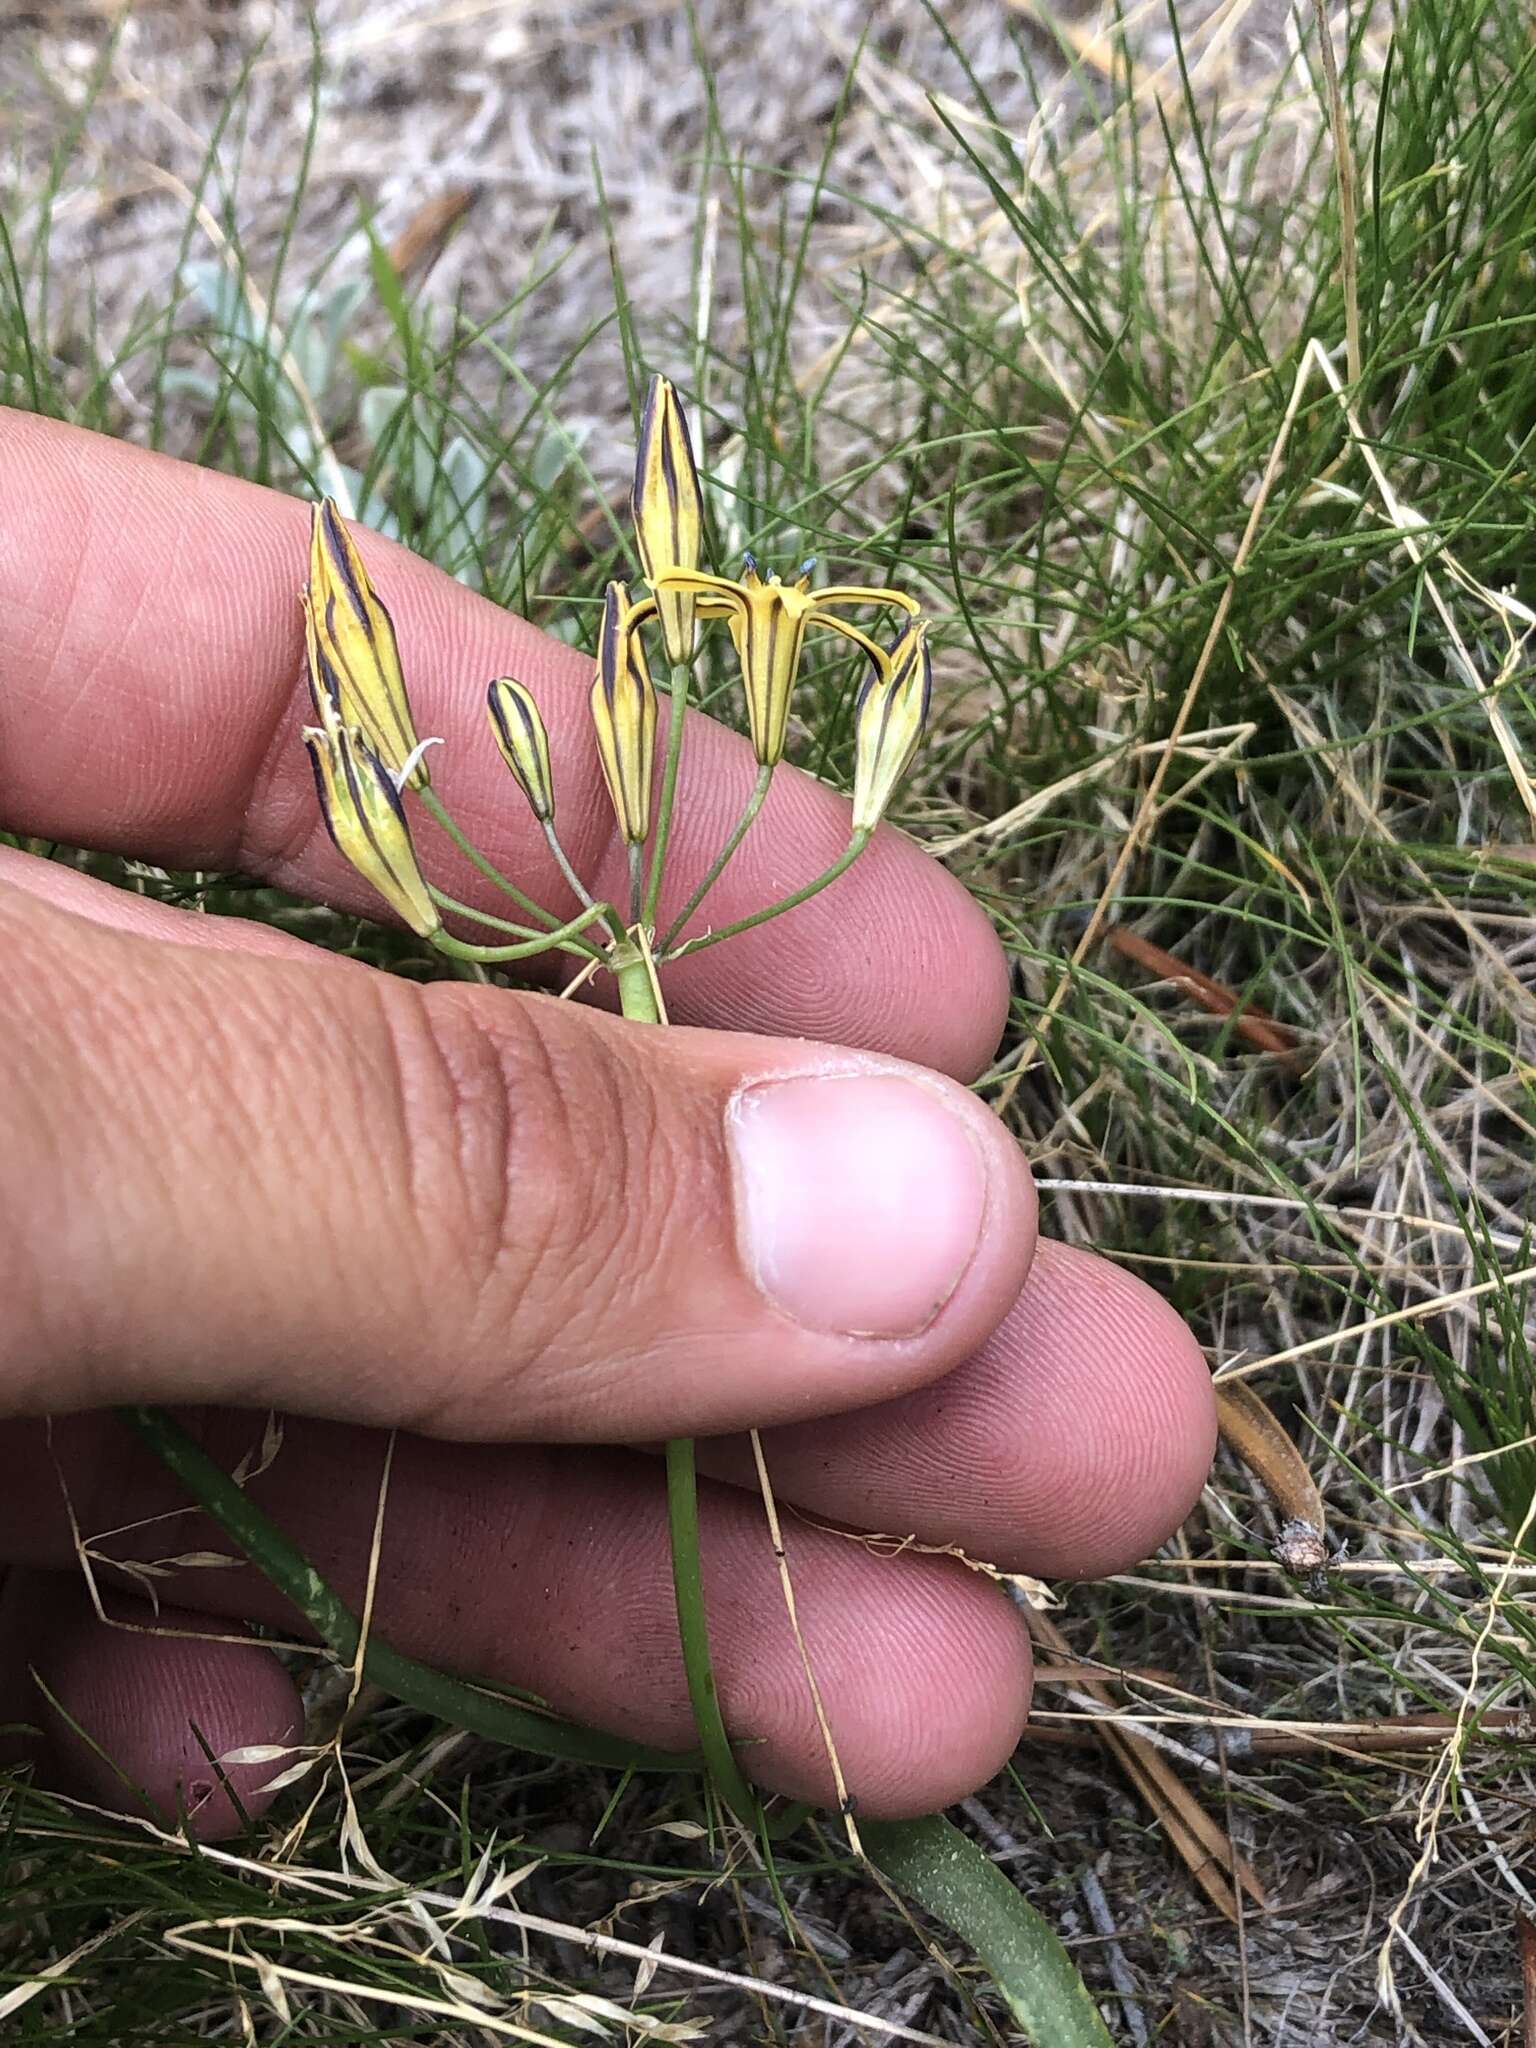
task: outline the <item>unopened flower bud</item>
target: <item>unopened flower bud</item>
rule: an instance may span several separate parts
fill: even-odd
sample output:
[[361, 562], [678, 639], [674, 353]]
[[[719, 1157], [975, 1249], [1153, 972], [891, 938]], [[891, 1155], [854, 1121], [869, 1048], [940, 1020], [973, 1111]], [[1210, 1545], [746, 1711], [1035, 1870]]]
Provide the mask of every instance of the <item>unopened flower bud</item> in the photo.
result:
[[313, 509], [309, 577], [305, 593], [306, 641], [311, 692], [321, 724], [358, 728], [374, 754], [399, 784], [422, 789], [430, 780], [407, 698], [395, 634], [389, 614], [372, 587], [357, 549], [335, 503], [327, 498]]
[[598, 665], [590, 699], [601, 764], [623, 837], [632, 845], [642, 844], [649, 833], [657, 715], [656, 693], [650, 678], [639, 633], [640, 620], [651, 615], [651, 604], [632, 605], [621, 583], [608, 584], [598, 646]]
[[931, 664], [926, 642], [926, 620], [914, 618], [890, 652], [879, 654], [857, 700], [855, 715], [855, 773], [852, 822], [856, 833], [873, 831], [917, 751], [926, 720], [931, 696]]
[[330, 723], [321, 728], [305, 728], [303, 737], [310, 751], [321, 809], [331, 837], [343, 855], [416, 933], [429, 938], [443, 922], [419, 867], [403, 806], [393, 775], [358, 728]]
[[488, 687], [488, 712], [493, 734], [506, 765], [524, 793], [537, 819], [550, 823], [554, 816], [554, 795], [547, 732], [535, 702], [526, 687], [511, 677], [495, 679]]
[[660, 375], [652, 377], [641, 418], [630, 508], [641, 562], [657, 598], [657, 613], [669, 662], [684, 664], [692, 658], [695, 635], [695, 597], [684, 589], [658, 590], [658, 579], [668, 571], [696, 569], [700, 558], [703, 517], [702, 499], [686, 415], [670, 382]]

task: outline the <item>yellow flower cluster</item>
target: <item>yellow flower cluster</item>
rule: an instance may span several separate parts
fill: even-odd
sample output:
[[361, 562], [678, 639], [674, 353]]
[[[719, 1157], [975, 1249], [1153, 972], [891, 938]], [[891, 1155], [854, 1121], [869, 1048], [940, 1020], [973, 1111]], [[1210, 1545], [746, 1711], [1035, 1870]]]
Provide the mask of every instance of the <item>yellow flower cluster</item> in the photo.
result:
[[[909, 596], [888, 587], [836, 585], [813, 591], [808, 572], [786, 585], [776, 573], [764, 578], [749, 555], [738, 581], [699, 569], [704, 524], [703, 505], [687, 421], [672, 385], [659, 375], [651, 381], [643, 414], [631, 506], [640, 557], [653, 594], [651, 604], [621, 605], [617, 630], [638, 644], [638, 630], [652, 615], [659, 619], [669, 659], [676, 665], [692, 658], [696, 617], [726, 619], [737, 654], [752, 741], [758, 763], [771, 769], [784, 755], [793, 693], [808, 627], [825, 626], [861, 647], [874, 665], [856, 714], [856, 830], [872, 830], [912, 757], [929, 707], [930, 671], [920, 607]], [[602, 656], [593, 702], [603, 760], [626, 762], [630, 778], [621, 788], [608, 767], [610, 789], [624, 834], [649, 815], [648, 803], [638, 800], [633, 778], [650, 779], [651, 755], [606, 726], [614, 718], [612, 695], [603, 683]], [[851, 606], [893, 606], [907, 615], [909, 624], [889, 654], [840, 615]], [[628, 661], [612, 648], [607, 659], [616, 674], [626, 671]], [[638, 699], [629, 708], [630, 725], [639, 727]]]
[[[641, 422], [631, 504], [637, 547], [651, 595], [635, 600], [621, 581], [608, 584], [590, 701], [598, 753], [620, 832], [636, 858], [652, 827], [658, 705], [643, 643], [643, 630], [654, 622], [674, 671], [693, 662], [698, 620], [725, 619], [735, 646], [755, 758], [768, 771], [782, 759], [806, 633], [824, 626], [860, 647], [872, 666], [855, 707], [854, 831], [871, 834], [917, 750], [928, 711], [931, 684], [925, 620], [910, 596], [881, 586], [836, 585], [813, 591], [808, 572], [788, 585], [747, 557], [739, 580], [703, 571], [704, 507], [688, 422], [671, 383], [658, 375], [650, 384]], [[303, 596], [310, 689], [318, 724], [305, 730], [324, 818], [339, 848], [413, 930], [428, 938], [441, 931], [442, 918], [418, 864], [402, 801], [403, 790], [428, 790], [427, 746], [415, 733], [394, 630], [336, 505], [326, 498], [313, 513], [308, 583]], [[488, 685], [487, 708], [495, 743], [538, 820], [552, 833], [555, 801], [547, 731], [528, 688], [506, 675]], [[907, 619], [895, 646], [886, 650], [841, 615], [862, 606], [892, 606]]]

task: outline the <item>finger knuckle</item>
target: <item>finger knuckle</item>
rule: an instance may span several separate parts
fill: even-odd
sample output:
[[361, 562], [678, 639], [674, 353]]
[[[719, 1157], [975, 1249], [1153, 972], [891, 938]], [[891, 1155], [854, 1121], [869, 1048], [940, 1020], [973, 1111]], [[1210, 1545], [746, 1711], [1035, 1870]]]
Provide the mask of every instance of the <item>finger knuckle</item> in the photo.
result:
[[666, 1167], [658, 1104], [646, 1075], [578, 1013], [559, 1013], [548, 997], [486, 1000], [485, 992], [443, 984], [406, 992], [408, 1001], [390, 1006], [388, 1032], [406, 1198], [423, 1237], [434, 1293], [451, 1302], [458, 1355], [424, 1397], [436, 1415], [458, 1414], [495, 1373], [534, 1374], [553, 1351], [580, 1352], [586, 1331], [648, 1270], [643, 1209], [633, 1191]]

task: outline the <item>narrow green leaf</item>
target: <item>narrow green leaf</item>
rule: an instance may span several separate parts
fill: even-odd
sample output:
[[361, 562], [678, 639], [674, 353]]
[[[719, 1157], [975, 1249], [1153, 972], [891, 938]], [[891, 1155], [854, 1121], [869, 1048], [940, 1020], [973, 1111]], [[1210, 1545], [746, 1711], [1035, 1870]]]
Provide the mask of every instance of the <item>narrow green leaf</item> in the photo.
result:
[[316, 1633], [343, 1665], [354, 1663], [362, 1648], [364, 1676], [401, 1701], [491, 1739], [540, 1755], [629, 1770], [690, 1773], [700, 1768], [698, 1755], [663, 1752], [572, 1724], [415, 1662], [372, 1634], [364, 1645], [359, 1621], [308, 1559], [168, 1413], [157, 1408], [135, 1405], [118, 1411], [261, 1572], [306, 1618]]
[[1045, 1919], [967, 1836], [940, 1815], [904, 1822], [859, 1821], [860, 1833], [870, 1859], [900, 1893], [942, 1922], [970, 1947], [989, 1971], [1013, 2016], [1035, 2048], [1113, 2048], [1112, 2039], [1068, 1953]]

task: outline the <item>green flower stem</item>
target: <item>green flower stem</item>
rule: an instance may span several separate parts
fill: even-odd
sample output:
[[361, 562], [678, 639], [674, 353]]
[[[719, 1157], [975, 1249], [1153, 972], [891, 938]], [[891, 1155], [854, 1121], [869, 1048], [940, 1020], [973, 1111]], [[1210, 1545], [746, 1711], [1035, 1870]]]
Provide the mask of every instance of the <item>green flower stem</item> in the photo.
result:
[[643, 919], [648, 926], [654, 927], [671, 831], [681, 757], [684, 725], [689, 702], [690, 672], [687, 664], [675, 663], [670, 670], [670, 712], [668, 744], [658, 805], [649, 876], [643, 904]]
[[569, 943], [577, 934], [603, 914], [603, 906], [594, 904], [566, 924], [518, 944], [497, 947], [477, 945], [454, 938], [444, 931], [435, 932], [429, 941], [435, 949], [452, 959], [496, 963], [525, 958], [553, 949], [563, 950], [587, 959], [594, 958], [593, 948]]
[[670, 961], [681, 960], [723, 940], [729, 939], [794, 909], [819, 893], [842, 876], [870, 843], [871, 833], [866, 830], [855, 833], [843, 855], [817, 877], [787, 897], [761, 911], [683, 943], [673, 952], [664, 951], [657, 958]]
[[[572, 892], [583, 906], [592, 907], [596, 901], [576, 872], [565, 851], [552, 819], [543, 819], [541, 824], [550, 852]], [[616, 942], [622, 943], [625, 936], [622, 920], [611, 906], [602, 905], [602, 911]]]
[[611, 963], [617, 983], [622, 1013], [629, 1020], [660, 1024], [663, 1020], [651, 968], [638, 948], [630, 947], [625, 954], [614, 956]]
[[[361, 1641], [360, 1622], [305, 1556], [171, 1417], [155, 1407], [131, 1406], [119, 1411], [193, 1497], [262, 1573], [304, 1616], [322, 1642], [343, 1665], [356, 1665]], [[362, 1675], [402, 1702], [488, 1738], [544, 1756], [628, 1770], [686, 1773], [700, 1769], [699, 1755], [654, 1750], [579, 1727], [423, 1666], [371, 1635], [362, 1649]]]
[[[439, 907], [488, 928], [543, 946], [552, 945], [554, 934], [509, 921], [456, 899], [429, 883], [428, 890], [434, 903]], [[583, 942], [572, 941], [564, 946], [567, 951], [584, 951], [589, 959], [601, 958], [600, 950]], [[591, 906], [605, 913], [607, 906]]]
[[419, 790], [418, 795], [423, 806], [445, 834], [472, 865], [497, 888], [512, 899], [536, 923], [552, 929], [560, 923], [558, 917], [526, 895], [469, 840], [430, 785]]
[[773, 764], [760, 766], [754, 786], [741, 816], [712, 864], [672, 924], [657, 952], [664, 956], [708, 895], [755, 821], [767, 796], [773, 773]]
[[627, 846], [630, 887], [630, 922], [632, 926], [640, 924], [643, 905], [644, 881], [644, 849], [640, 843], [632, 841]]
[[[713, 1670], [701, 1567], [696, 1466], [693, 1439], [685, 1437], [669, 1440], [665, 1450], [666, 1485], [673, 1582], [681, 1651], [696, 1728], [711, 1780], [722, 1799], [749, 1826], [757, 1826], [761, 1806], [735, 1760], [720, 1709]], [[634, 1021], [662, 1022], [652, 965], [638, 948], [631, 957], [615, 964], [623, 1014]]]
[[700, 1747], [716, 1791], [741, 1821], [755, 1829], [760, 1805], [735, 1760], [720, 1708], [711, 1657], [702, 1574], [694, 1439], [683, 1437], [669, 1440], [665, 1448], [667, 1504], [675, 1603], [687, 1685]]

